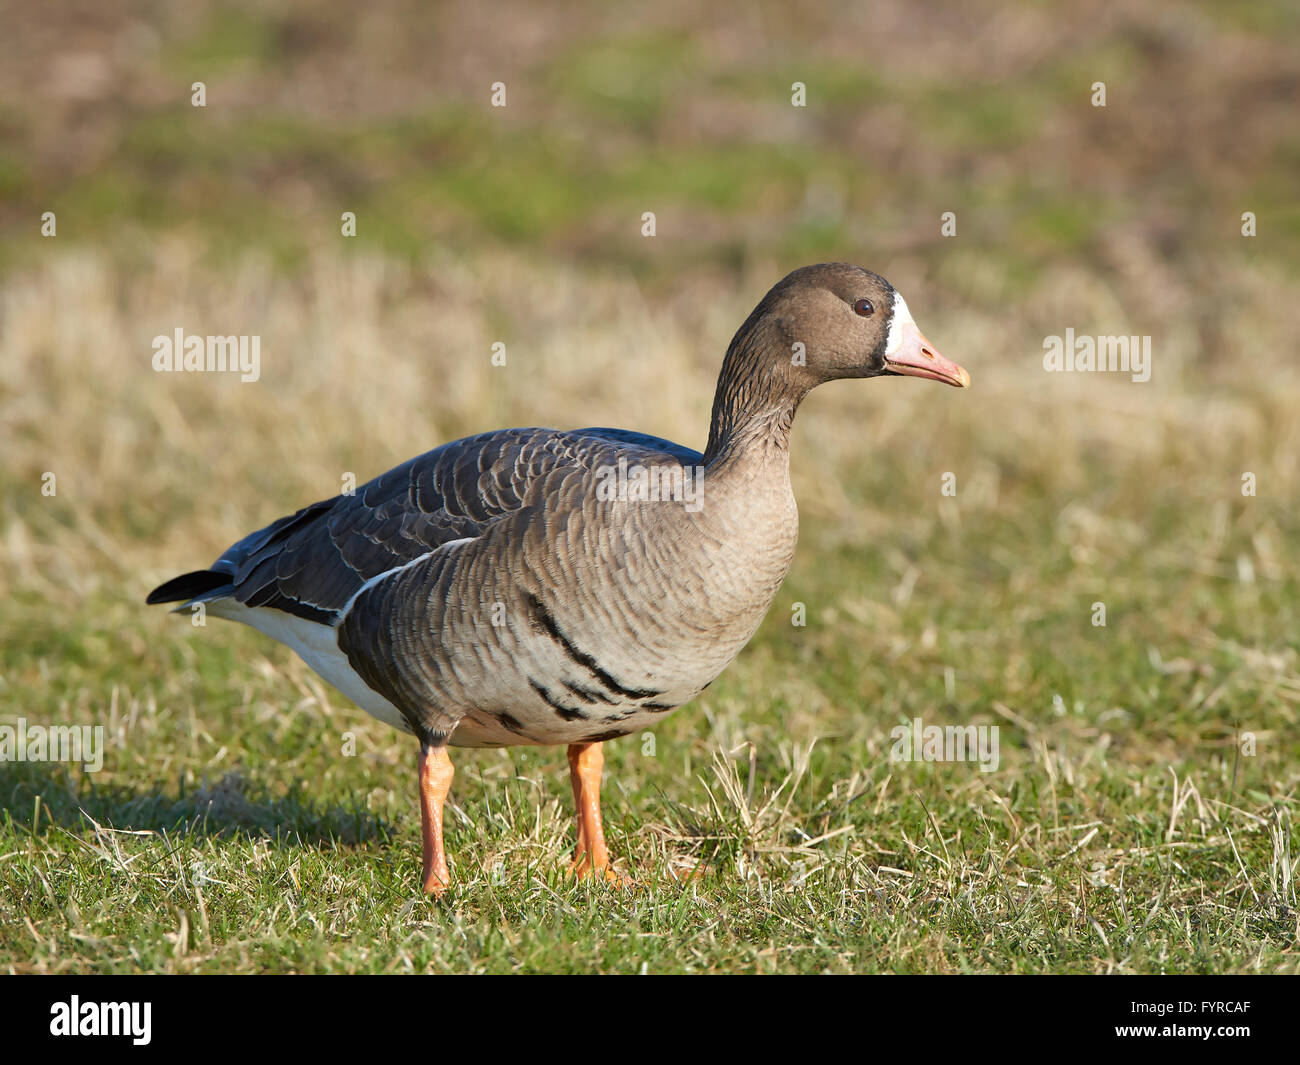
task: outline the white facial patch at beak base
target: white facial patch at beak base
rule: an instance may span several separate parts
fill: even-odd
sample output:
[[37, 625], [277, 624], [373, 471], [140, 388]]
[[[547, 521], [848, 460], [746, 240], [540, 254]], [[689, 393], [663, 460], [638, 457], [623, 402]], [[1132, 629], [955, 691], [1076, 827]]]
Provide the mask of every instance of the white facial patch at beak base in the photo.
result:
[[956, 387], [970, 387], [970, 376], [966, 370], [944, 357], [921, 333], [914, 322], [904, 299], [894, 291], [892, 313], [884, 358], [883, 373], [899, 376], [912, 376], [940, 381]]
[[885, 351], [886, 357], [895, 354], [901, 346], [903, 339], [903, 326], [909, 324], [915, 324], [905, 301], [901, 294], [895, 290], [893, 294], [893, 301], [892, 316]]

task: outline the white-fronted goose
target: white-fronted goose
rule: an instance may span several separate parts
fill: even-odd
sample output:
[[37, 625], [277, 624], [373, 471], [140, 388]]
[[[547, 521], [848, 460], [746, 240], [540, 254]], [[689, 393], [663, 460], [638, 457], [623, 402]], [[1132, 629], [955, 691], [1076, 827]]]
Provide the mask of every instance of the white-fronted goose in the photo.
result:
[[442, 809], [453, 775], [447, 746], [567, 745], [577, 812], [576, 873], [610, 873], [599, 808], [602, 742], [644, 729], [699, 694], [729, 664], [758, 628], [791, 564], [797, 537], [797, 510], [789, 482], [788, 441], [797, 406], [813, 387], [832, 379], [911, 375], [966, 387], [968, 373], [940, 355], [919, 332], [902, 297], [883, 278], [851, 264], [823, 264], [795, 270], [769, 291], [733, 337], [718, 381], [705, 453], [658, 438], [620, 429], [505, 429], [448, 443], [383, 474], [354, 492], [308, 506], [235, 543], [210, 568], [176, 577], [151, 592], [148, 603], [204, 602], [210, 614], [246, 623], [293, 648], [319, 675], [377, 718], [418, 737], [425, 891], [439, 894], [450, 884], [443, 843]]

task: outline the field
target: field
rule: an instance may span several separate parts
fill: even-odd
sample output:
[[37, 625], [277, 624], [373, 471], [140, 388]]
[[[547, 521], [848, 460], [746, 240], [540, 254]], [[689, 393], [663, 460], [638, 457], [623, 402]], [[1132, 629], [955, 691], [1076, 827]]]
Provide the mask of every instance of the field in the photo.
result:
[[[850, 14], [809, 2], [755, 6], [725, 22], [673, 1], [623, 16], [604, 7], [462, 9], [399, 3], [91, 5], [61, 1], [0, 11], [13, 28], [0, 59], [0, 726], [102, 725], [107, 749], [97, 773], [66, 762], [0, 761], [0, 968], [13, 972], [687, 972], [1300, 973], [1300, 653], [1300, 383], [1299, 16], [1285, 3], [962, 5], [884, 3]], [[565, 877], [573, 827], [563, 751], [526, 748], [458, 753], [448, 849], [456, 886], [441, 902], [420, 896], [414, 743], [356, 709], [281, 645], [226, 621], [199, 626], [142, 602], [160, 580], [207, 563], [246, 532], [449, 439], [501, 425], [625, 425], [703, 447], [717, 369], [732, 333], [765, 290], [795, 265], [838, 258], [862, 263], [896, 284], [926, 335], [973, 374], [969, 392], [896, 379], [829, 384], [801, 407], [791, 452], [802, 531], [794, 568], [755, 640], [708, 692], [648, 735], [606, 745], [605, 818], [627, 891]], [[260, 379], [153, 371], [152, 338], [186, 333], [261, 336]], [[1043, 340], [1066, 333], [1151, 336], [1152, 377], [1043, 371]], [[999, 765], [893, 760], [891, 730], [914, 721], [999, 727]], [[791, 107], [792, 83], [807, 84], [808, 107]], [[191, 107], [192, 82], [206, 82], [207, 107]]]

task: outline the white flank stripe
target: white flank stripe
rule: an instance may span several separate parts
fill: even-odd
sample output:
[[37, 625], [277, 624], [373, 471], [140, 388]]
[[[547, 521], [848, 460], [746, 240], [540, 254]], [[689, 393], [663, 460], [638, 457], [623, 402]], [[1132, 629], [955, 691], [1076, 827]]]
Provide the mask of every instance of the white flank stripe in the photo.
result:
[[350, 612], [357, 598], [379, 582], [405, 570], [426, 560], [439, 551], [473, 540], [473, 536], [446, 542], [415, 558], [401, 565], [379, 574], [367, 580], [349, 599], [340, 612], [340, 625]]
[[[251, 608], [229, 597], [209, 602], [208, 612], [214, 616], [243, 623], [288, 646], [314, 671], [348, 698], [380, 721], [408, 732], [410, 727], [396, 706], [369, 686], [352, 667], [337, 641], [338, 625], [327, 625], [273, 608]], [[358, 596], [381, 581], [426, 560], [437, 552], [474, 539], [467, 537], [444, 543], [418, 557], [367, 580], [347, 602], [340, 614], [340, 624], [352, 608]]]

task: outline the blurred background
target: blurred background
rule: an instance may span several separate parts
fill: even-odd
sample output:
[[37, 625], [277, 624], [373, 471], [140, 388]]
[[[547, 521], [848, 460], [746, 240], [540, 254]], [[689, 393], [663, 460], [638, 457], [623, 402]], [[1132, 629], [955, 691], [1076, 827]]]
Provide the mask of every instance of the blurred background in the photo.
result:
[[[1070, 776], [1082, 804], [1198, 773], [1205, 791], [1253, 788], [1258, 810], [1294, 805], [1299, 750], [1296, 549], [1300, 532], [1300, 299], [1300, 8], [1289, 2], [757, 3], [726, 10], [671, 0], [651, 4], [144, 2], [0, 3], [0, 623], [6, 715], [110, 723], [125, 744], [101, 776], [130, 801], [171, 802], [192, 783], [242, 767], [274, 792], [305, 776], [410, 827], [406, 744], [325, 688], [286, 651], [232, 624], [199, 629], [141, 605], [154, 583], [209, 561], [245, 532], [451, 438], [503, 425], [625, 425], [703, 447], [716, 372], [731, 334], [770, 285], [799, 264], [843, 259], [880, 271], [904, 293], [922, 330], [975, 380], [968, 393], [897, 379], [825, 387], [801, 408], [792, 447], [803, 537], [793, 573], [754, 646], [708, 695], [659, 730], [673, 757], [623, 766], [627, 789], [677, 788], [683, 764], [748, 740], [778, 763], [782, 744], [831, 737], [824, 774], [880, 773], [891, 725], [912, 718], [1010, 723], [1008, 774]], [[153, 372], [151, 338], [184, 331], [261, 336], [261, 380]], [[1152, 336], [1153, 378], [1043, 372], [1043, 338], [1066, 332]], [[88, 802], [76, 779], [19, 777], [8, 768], [10, 809], [29, 812], [33, 791]], [[326, 720], [367, 735], [366, 758], [340, 761], [309, 753]], [[1237, 729], [1265, 736], [1258, 758], [1236, 768]], [[525, 754], [487, 754], [481, 772], [513, 776]], [[342, 212], [355, 212], [356, 237], [340, 235]], [[808, 605], [807, 628], [789, 625], [798, 602]], [[1096, 601], [1107, 603], [1107, 627], [1090, 624]]]

